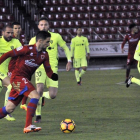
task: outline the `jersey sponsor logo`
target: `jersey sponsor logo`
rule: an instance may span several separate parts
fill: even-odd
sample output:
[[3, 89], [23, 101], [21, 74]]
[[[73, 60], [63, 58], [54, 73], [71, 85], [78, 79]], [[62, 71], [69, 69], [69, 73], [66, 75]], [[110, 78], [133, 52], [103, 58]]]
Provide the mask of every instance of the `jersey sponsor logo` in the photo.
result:
[[133, 42], [138, 41], [139, 38], [133, 39], [135, 38], [132, 38], [128, 41]]
[[28, 66], [33, 67], [38, 67], [39, 65], [33, 62], [36, 60], [33, 59], [29, 59], [31, 60], [25, 60], [25, 64]]
[[31, 51], [30, 56], [33, 56], [33, 53]]
[[17, 84], [13, 82], [12, 85], [14, 89], [20, 92], [20, 86], [21, 82], [17, 82]]
[[29, 47], [30, 50], [34, 48], [33, 47]]
[[18, 51], [19, 51], [23, 49], [23, 46], [21, 46], [15, 49]]
[[45, 55], [41, 55], [41, 59], [44, 59], [45, 57]]

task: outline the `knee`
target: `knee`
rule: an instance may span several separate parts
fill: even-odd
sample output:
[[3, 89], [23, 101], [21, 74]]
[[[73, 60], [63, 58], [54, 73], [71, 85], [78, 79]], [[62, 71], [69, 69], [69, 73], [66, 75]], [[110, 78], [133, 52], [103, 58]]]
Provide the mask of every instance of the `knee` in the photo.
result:
[[16, 108], [12, 108], [8, 106], [7, 108], [6, 106], [6, 110], [9, 114], [12, 113], [15, 109]]
[[37, 84], [37, 92], [38, 92], [40, 96], [42, 96], [44, 88], [44, 85], [42, 84]]
[[83, 67], [83, 70], [86, 71], [87, 69], [87, 67]]
[[57, 94], [57, 92], [49, 92], [50, 96], [51, 99], [55, 99]]

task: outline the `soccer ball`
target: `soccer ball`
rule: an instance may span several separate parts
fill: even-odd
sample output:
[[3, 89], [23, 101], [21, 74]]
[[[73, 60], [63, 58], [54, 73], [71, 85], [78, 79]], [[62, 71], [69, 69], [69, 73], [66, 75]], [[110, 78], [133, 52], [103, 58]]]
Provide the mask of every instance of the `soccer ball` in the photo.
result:
[[69, 119], [67, 119], [63, 120], [60, 124], [60, 128], [63, 133], [70, 133], [74, 131], [75, 129], [75, 122], [73, 120]]

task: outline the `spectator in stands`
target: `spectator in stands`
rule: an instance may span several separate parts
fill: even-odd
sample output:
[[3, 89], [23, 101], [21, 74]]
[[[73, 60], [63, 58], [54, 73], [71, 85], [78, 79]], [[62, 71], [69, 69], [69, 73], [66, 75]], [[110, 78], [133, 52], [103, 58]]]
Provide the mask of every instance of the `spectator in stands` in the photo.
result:
[[126, 35], [121, 46], [122, 52], [123, 54], [124, 52], [124, 46], [127, 41], [129, 46], [128, 47], [127, 65], [126, 70], [126, 78], [125, 83], [127, 83], [130, 72], [131, 66], [134, 64], [136, 64], [136, 60], [134, 60], [134, 56], [135, 50], [139, 40], [140, 40], [140, 31], [139, 31], [137, 26], [135, 25], [137, 24], [132, 23], [134, 24], [131, 24], [129, 25], [130, 33]]

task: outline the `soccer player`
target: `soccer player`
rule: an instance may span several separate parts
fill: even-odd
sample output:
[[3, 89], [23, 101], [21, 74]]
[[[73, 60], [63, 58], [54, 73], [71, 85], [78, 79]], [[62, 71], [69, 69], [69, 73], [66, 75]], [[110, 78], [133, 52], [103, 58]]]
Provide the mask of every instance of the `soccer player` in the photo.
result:
[[134, 24], [130, 24], [129, 26], [130, 32], [130, 34], [127, 34], [125, 37], [121, 46], [122, 50], [122, 53], [124, 53], [124, 46], [127, 41], [129, 45], [128, 50], [127, 62], [126, 73], [126, 78], [125, 82], [126, 84], [130, 73], [131, 66], [134, 64], [136, 64], [136, 60], [134, 59], [134, 55], [136, 47], [140, 38], [140, 31], [138, 31], [138, 26], [137, 28], [136, 24], [132, 23]]
[[[86, 37], [82, 36], [82, 28], [77, 28], [77, 36], [73, 38], [72, 37], [71, 44], [71, 51], [73, 63], [75, 70], [75, 74], [76, 80], [78, 85], [81, 85], [81, 77], [85, 74], [87, 67], [87, 59], [89, 62], [90, 57], [90, 53], [88, 39]], [[81, 66], [82, 68], [81, 72], [79, 71], [80, 69]]]
[[32, 125], [32, 119], [34, 115], [37, 105], [38, 101], [40, 97], [35, 88], [30, 81], [33, 74], [38, 67], [42, 64], [44, 65], [45, 71], [48, 77], [52, 79], [57, 81], [58, 79], [58, 75], [54, 73], [53, 72], [50, 66], [48, 52], [47, 54], [46, 49], [49, 45], [51, 34], [45, 31], [39, 31], [36, 36], [36, 44], [34, 45], [22, 46], [2, 55], [0, 59], [0, 64], [8, 58], [11, 57], [17, 57], [15, 69], [12, 71], [12, 75], [10, 81], [12, 85], [12, 89], [10, 93], [8, 102], [5, 107], [0, 108], [0, 120], [8, 114], [13, 112], [16, 107], [20, 102], [24, 96], [31, 98], [30, 102], [28, 103], [26, 117], [26, 121], [25, 126], [23, 130], [24, 133], [35, 132], [40, 131], [42, 127], [37, 127], [34, 125]]
[[[5, 53], [11, 50], [20, 46], [22, 46], [18, 39], [13, 38], [13, 27], [9, 25], [5, 26], [2, 30], [2, 36], [0, 38], [0, 56], [1, 56]], [[2, 81], [2, 85], [6, 87], [7, 89], [6, 93], [5, 94], [5, 105], [6, 105], [9, 94], [11, 90], [10, 78], [9, 78], [7, 74], [8, 72], [8, 66], [10, 59], [9, 57], [7, 60], [0, 65], [0, 78]], [[10, 115], [12, 114], [8, 114], [5, 118], [10, 121], [14, 121], [16, 119]]]
[[[69, 71], [71, 68], [71, 55], [69, 49], [66, 44], [66, 42], [62, 39], [61, 35], [57, 33], [49, 32], [51, 34], [50, 45], [47, 49], [46, 51], [48, 52], [49, 56], [50, 64], [52, 69], [54, 73], [58, 73], [58, 45], [63, 48], [67, 57], [68, 62], [66, 66], [66, 70]], [[49, 78], [45, 73], [45, 71], [43, 65], [41, 65], [36, 71], [35, 73], [37, 93], [38, 92], [41, 96], [43, 92], [43, 96], [49, 99], [54, 99], [56, 97], [58, 89], [58, 81], [55, 81]], [[48, 31], [49, 29], [49, 24], [47, 19], [45, 18], [41, 18], [39, 21], [38, 28], [41, 32], [41, 30]], [[40, 98], [36, 112], [36, 121], [34, 122], [39, 123], [41, 120], [41, 111], [42, 99]], [[29, 45], [37, 43], [36, 42], [36, 37], [34, 37], [30, 40]], [[50, 91], [44, 92], [43, 91], [44, 89], [45, 83], [49, 90]]]
[[[14, 33], [13, 37], [17, 39], [21, 42], [22, 46], [24, 46], [25, 42], [25, 37], [22, 33], [21, 35], [22, 30], [21, 26], [19, 22], [14, 22], [12, 23], [13, 29], [13, 33]], [[8, 76], [11, 77], [11, 74], [14, 68], [15, 63], [14, 65], [15, 61], [16, 58], [12, 58], [12, 59], [9, 64], [8, 68], [9, 72], [8, 71]], [[25, 110], [26, 111], [27, 111], [26, 100], [27, 102], [27, 98], [25, 95], [22, 100], [22, 105], [21, 103], [20, 108]], [[6, 97], [5, 101], [9, 101], [8, 100], [8, 96], [10, 95], [6, 95], [7, 99]], [[6, 106], [6, 102], [5, 103]]]

